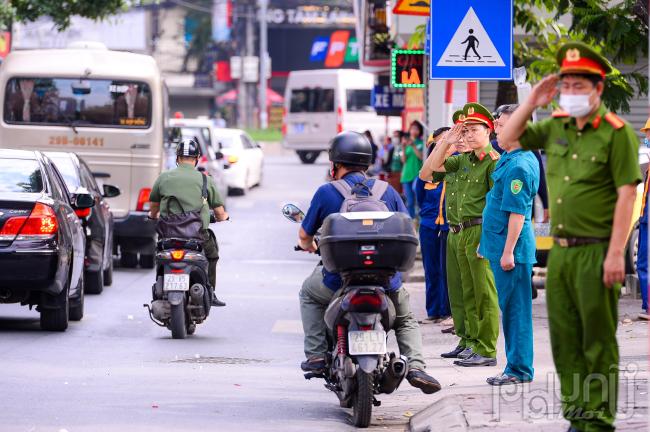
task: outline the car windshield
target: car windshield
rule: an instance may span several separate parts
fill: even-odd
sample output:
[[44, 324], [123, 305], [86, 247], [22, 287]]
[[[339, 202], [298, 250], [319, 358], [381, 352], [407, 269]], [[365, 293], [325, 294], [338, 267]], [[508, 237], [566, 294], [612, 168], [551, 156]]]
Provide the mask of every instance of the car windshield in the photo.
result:
[[75, 191], [81, 186], [81, 182], [79, 176], [79, 172], [75, 166], [71, 158], [66, 155], [58, 155], [46, 154], [52, 160], [62, 176], [67, 187], [69, 191]]
[[216, 136], [215, 138], [215, 142], [217, 142], [221, 144], [221, 148], [234, 148], [236, 144], [235, 145], [235, 141], [234, 137], [228, 136]]
[[42, 175], [39, 164], [36, 160], [26, 159], [0, 159], [0, 192], [25, 192], [29, 193], [40, 192], [43, 190], [43, 184]]
[[21, 124], [91, 126], [135, 128], [145, 128], [150, 125], [151, 115], [151, 94], [150, 87], [144, 83], [120, 80], [67, 78], [32, 78], [22, 77], [9, 79], [5, 90], [4, 107], [4, 120], [8, 123]]
[[302, 89], [294, 89], [291, 91], [290, 112], [293, 113], [309, 113], [316, 112], [321, 113], [330, 112], [334, 112], [334, 89], [315, 88], [313, 89], [304, 88]]

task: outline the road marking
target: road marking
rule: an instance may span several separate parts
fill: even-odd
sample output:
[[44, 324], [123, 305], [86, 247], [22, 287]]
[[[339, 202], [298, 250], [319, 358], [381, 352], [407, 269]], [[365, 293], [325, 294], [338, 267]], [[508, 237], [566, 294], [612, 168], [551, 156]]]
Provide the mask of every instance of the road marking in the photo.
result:
[[289, 264], [300, 265], [311, 264], [313, 260], [285, 260], [263, 259], [253, 259], [249, 260], [241, 260], [240, 263], [255, 264], [269, 265], [284, 264]]
[[275, 323], [272, 329], [272, 333], [282, 333], [299, 334], [303, 334], [302, 324], [300, 320], [279, 320], [275, 322]]

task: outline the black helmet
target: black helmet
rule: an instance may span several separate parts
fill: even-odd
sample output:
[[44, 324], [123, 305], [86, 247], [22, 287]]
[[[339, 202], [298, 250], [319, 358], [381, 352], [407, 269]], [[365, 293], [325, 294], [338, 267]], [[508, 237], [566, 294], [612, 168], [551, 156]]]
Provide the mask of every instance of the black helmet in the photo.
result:
[[367, 167], [371, 165], [372, 161], [372, 147], [366, 136], [355, 132], [345, 131], [336, 135], [330, 143], [329, 158], [331, 162], [355, 166], [362, 166]]
[[177, 145], [176, 154], [177, 157], [191, 157], [198, 158], [201, 154], [199, 144], [195, 140], [191, 139], [184, 139]]

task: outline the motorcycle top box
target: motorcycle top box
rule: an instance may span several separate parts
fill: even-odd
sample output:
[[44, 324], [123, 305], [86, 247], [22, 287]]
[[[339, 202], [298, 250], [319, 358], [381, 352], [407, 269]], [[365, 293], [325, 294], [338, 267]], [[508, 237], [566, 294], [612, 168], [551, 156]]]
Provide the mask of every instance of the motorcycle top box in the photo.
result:
[[355, 212], [331, 214], [325, 219], [321, 229], [321, 237], [319, 246], [324, 267], [331, 272], [340, 273], [344, 276], [354, 274], [361, 275], [369, 273], [391, 275], [398, 271], [407, 271], [413, 266], [415, 258], [418, 241], [413, 225], [413, 221], [408, 215], [397, 212]]

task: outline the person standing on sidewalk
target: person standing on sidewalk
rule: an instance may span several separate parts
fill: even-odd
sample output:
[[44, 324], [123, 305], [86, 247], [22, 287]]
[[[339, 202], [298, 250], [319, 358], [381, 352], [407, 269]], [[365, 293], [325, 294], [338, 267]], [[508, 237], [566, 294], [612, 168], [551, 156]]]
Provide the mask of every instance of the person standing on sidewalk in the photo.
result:
[[[459, 185], [458, 192], [458, 212], [460, 224], [450, 226], [451, 232], [459, 234], [457, 253], [463, 291], [463, 299], [467, 337], [467, 348], [455, 356], [461, 359], [454, 363], [464, 367], [478, 366], [496, 366], [496, 342], [498, 335], [498, 308], [497, 295], [493, 276], [488, 261], [477, 254], [481, 235], [482, 216], [486, 201], [486, 196], [492, 185], [491, 175], [500, 156], [490, 144], [490, 136], [494, 128], [492, 113], [479, 103], [468, 103], [463, 107], [464, 122], [453, 127], [434, 150], [427, 162], [428, 167], [436, 172], [457, 172]], [[447, 157], [447, 152], [451, 146], [456, 145], [461, 139], [473, 151], [465, 154]]]
[[401, 175], [401, 181], [408, 211], [411, 218], [415, 219], [417, 215], [416, 210], [415, 181], [422, 164], [424, 145], [423, 139], [424, 129], [422, 124], [417, 121], [413, 121], [409, 128], [409, 135], [405, 141], [405, 145], [401, 157], [404, 165]]
[[[450, 310], [446, 277], [446, 247], [448, 232], [448, 227], [445, 215], [445, 201], [446, 185], [444, 181], [427, 181], [417, 178], [415, 189], [420, 218], [419, 233], [425, 275], [427, 319], [435, 322], [439, 322], [450, 317]], [[426, 146], [431, 149], [449, 128], [444, 126], [433, 132]]]
[[[637, 273], [639, 280], [642, 302], [642, 311], [638, 317], [645, 320], [650, 320], [648, 313], [648, 197], [650, 177], [650, 172], [646, 172], [646, 178], [644, 186], [641, 215], [639, 221], [638, 253], [637, 254]], [[644, 144], [646, 147], [650, 147], [650, 120], [649, 118], [641, 132], [645, 133]]]
[[[526, 152], [508, 143], [501, 143], [505, 152], [500, 158], [492, 175], [494, 185], [487, 195], [487, 201], [483, 214], [483, 228], [478, 254], [488, 259], [495, 278], [499, 304], [501, 310], [507, 363], [503, 373], [487, 379], [488, 384], [498, 386], [532, 381], [534, 373], [533, 366], [533, 328], [531, 288], [532, 284], [532, 268], [535, 261], [536, 247], [532, 219], [533, 203], [538, 190], [540, 179], [539, 163], [532, 152]], [[499, 118], [498, 131], [503, 127], [509, 116]]]
[[[606, 74], [613, 72], [609, 62], [590, 47], [580, 42], [568, 42], [560, 48], [557, 55], [560, 73], [546, 77], [535, 86], [527, 100], [515, 112], [501, 134], [501, 141], [528, 149], [545, 149], [547, 154], [549, 189], [551, 197], [551, 230], [555, 243], [549, 254], [547, 280], [547, 302], [552, 351], [556, 369], [560, 380], [563, 415], [571, 424], [570, 431], [613, 431], [617, 406], [619, 354], [616, 335], [620, 289], [625, 276], [624, 252], [633, 211], [637, 185], [642, 179], [638, 161], [638, 140], [631, 126], [605, 108], [601, 101]], [[534, 111], [550, 103], [559, 91], [559, 104], [563, 111], [535, 124], [527, 122]]]

